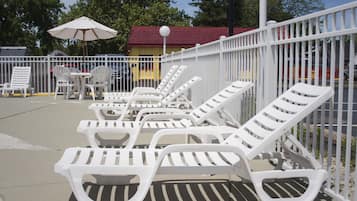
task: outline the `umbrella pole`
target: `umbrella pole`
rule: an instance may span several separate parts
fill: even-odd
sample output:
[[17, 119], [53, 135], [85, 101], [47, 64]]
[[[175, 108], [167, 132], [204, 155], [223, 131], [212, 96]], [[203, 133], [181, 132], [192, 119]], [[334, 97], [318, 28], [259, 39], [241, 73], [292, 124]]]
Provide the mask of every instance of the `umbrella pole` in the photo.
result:
[[82, 55], [84, 58], [85, 54], [85, 50], [84, 43], [82, 40], [81, 44], [82, 48], [81, 46], [82, 51]]
[[88, 55], [88, 50], [87, 41], [85, 41], [85, 49], [86, 53], [85, 51], [87, 57]]

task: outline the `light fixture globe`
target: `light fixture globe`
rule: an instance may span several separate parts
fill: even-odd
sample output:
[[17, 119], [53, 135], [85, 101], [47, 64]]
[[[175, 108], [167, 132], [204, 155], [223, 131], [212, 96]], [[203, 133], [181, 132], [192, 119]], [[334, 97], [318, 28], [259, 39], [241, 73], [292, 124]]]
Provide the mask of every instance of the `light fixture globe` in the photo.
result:
[[170, 33], [170, 28], [167, 26], [161, 26], [159, 31], [161, 36], [163, 37], [167, 37]]

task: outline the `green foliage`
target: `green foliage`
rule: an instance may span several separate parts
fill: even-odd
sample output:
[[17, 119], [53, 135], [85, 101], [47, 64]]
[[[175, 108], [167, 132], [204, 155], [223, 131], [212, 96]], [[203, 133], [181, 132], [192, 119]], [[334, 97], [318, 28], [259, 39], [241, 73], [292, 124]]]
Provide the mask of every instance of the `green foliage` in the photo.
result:
[[[94, 0], [79, 0], [77, 3], [70, 7], [70, 11], [62, 16], [61, 23], [64, 23], [84, 15], [97, 21], [118, 31], [117, 37], [109, 40], [101, 40], [90, 42], [88, 44], [89, 55], [109, 53], [125, 53], [128, 38], [131, 27], [135, 25], [156, 26], [166, 25], [171, 26], [185, 26], [189, 25], [189, 17], [184, 12], [170, 6], [170, 1], [154, 0], [134, 0], [128, 1], [114, 0], [110, 1]], [[68, 48], [64, 50], [71, 55], [81, 55], [80, 47], [78, 49], [78, 41], [72, 41], [68, 44]]]
[[[282, 21], [285, 20], [323, 9], [323, 5], [321, 0], [268, 0], [267, 16], [268, 20]], [[196, 26], [227, 26], [227, 14], [228, 0], [193, 0], [192, 5], [199, 8], [192, 22]], [[259, 23], [259, 0], [241, 0], [235, 1], [234, 8], [234, 14], [235, 12], [234, 21], [234, 26], [247, 27], [257, 27]]]
[[282, 0], [283, 9], [286, 11], [287, 11], [294, 17], [296, 17], [308, 14], [314, 12], [324, 9], [324, 7], [322, 1], [323, 0]]
[[0, 44], [3, 46], [26, 46], [29, 50], [31, 54], [46, 54], [59, 42], [52, 39], [46, 31], [54, 25], [57, 21], [63, 5], [59, 0], [0, 0]]
[[[322, 133], [321, 128], [317, 128], [316, 137], [316, 145], [315, 156], [316, 158], [320, 158], [320, 154], [322, 150], [320, 150], [321, 136], [322, 134], [324, 139], [324, 152], [323, 157], [326, 158], [328, 157], [327, 153], [328, 145], [328, 140], [329, 140], [327, 131], [325, 130], [323, 135]], [[353, 136], [351, 139], [350, 144], [349, 144], [351, 148], [350, 159], [350, 166], [353, 170], [354, 169], [356, 164], [356, 156], [357, 138]], [[340, 162], [344, 165], [345, 165], [346, 157], [346, 150], [348, 145], [347, 141], [347, 137], [344, 133], [342, 136], [341, 134], [341, 146], [340, 150], [341, 150]], [[301, 134], [299, 127], [297, 130], [297, 137], [298, 139], [302, 139], [302, 144], [304, 145], [306, 144], [307, 136], [307, 130], [304, 125], [302, 129], [303, 132]], [[336, 135], [334, 135], [332, 139], [332, 157], [336, 157], [337, 142]], [[309, 141], [310, 143], [308, 148], [311, 152], [312, 147], [311, 149], [314, 134], [312, 130], [310, 130], [309, 137]]]

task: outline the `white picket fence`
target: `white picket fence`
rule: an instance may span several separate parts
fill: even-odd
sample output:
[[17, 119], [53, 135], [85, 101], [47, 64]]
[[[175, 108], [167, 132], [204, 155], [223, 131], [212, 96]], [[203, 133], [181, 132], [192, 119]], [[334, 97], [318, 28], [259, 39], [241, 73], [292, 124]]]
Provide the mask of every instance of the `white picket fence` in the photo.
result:
[[35, 93], [47, 93], [49, 94], [54, 91], [55, 83], [55, 77], [52, 72], [53, 67], [57, 65], [63, 65], [69, 68], [75, 68], [82, 72], [89, 72], [94, 68], [100, 66], [105, 66], [111, 68], [113, 72], [111, 80], [111, 91], [129, 91], [136, 86], [147, 86], [154, 87], [158, 85], [160, 74], [160, 57], [146, 56], [105, 56], [88, 56], [84, 57], [80, 56], [0, 56], [0, 83], [10, 82], [11, 74], [13, 66], [31, 66], [32, 75], [31, 76], [31, 86]]
[[325, 192], [337, 200], [357, 200], [357, 173], [355, 169], [357, 165], [357, 145], [356, 141], [357, 133], [357, 87], [355, 71], [357, 67], [356, 45], [357, 41], [357, 1], [348, 4], [279, 23], [269, 22], [265, 27], [230, 37], [222, 37], [216, 41], [166, 55], [162, 59], [162, 72], [166, 72], [169, 66], [176, 64], [184, 64], [191, 67], [186, 73], [182, 82], [195, 75], [203, 77], [203, 84], [192, 89], [191, 97], [196, 106], [230, 82], [236, 80], [249, 80], [255, 83], [255, 88], [246, 94], [242, 100], [234, 102], [228, 107], [230, 112], [235, 112], [234, 116], [243, 122], [265, 105], [297, 82], [304, 82], [317, 85], [330, 86], [335, 89], [335, 97], [304, 120], [292, 131], [329, 172], [330, 176], [326, 185]]

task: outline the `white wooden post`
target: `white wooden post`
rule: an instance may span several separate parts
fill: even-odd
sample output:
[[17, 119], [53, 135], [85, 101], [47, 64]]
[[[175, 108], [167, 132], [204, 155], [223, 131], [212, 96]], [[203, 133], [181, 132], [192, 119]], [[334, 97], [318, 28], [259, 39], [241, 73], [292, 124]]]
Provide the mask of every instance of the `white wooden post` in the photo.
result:
[[50, 96], [51, 92], [51, 73], [50, 68], [51, 68], [50, 64], [51, 66], [50, 57], [51, 59], [50, 55], [47, 55], [47, 72], [48, 82], [47, 80], [48, 84], [47, 82], [48, 86], [48, 96]]
[[185, 48], [181, 48], [181, 64], [183, 64], [183, 56]]
[[105, 67], [108, 68], [108, 55], [106, 53], [105, 58]]
[[223, 40], [227, 37], [223, 36], [220, 36], [219, 41], [219, 87], [220, 89], [224, 87], [224, 69], [223, 52], [224, 48], [223, 44]]
[[196, 44], [195, 47], [195, 61], [198, 62], [198, 51], [200, 44]]
[[264, 76], [263, 79], [263, 92], [264, 96], [262, 103], [265, 104], [258, 107], [259, 109], [265, 106], [273, 100], [274, 100], [277, 95], [276, 90], [277, 92], [277, 70], [274, 59], [274, 48], [272, 44], [273, 38], [273, 36], [272, 25], [276, 23], [275, 21], [269, 21], [267, 24], [266, 51], [265, 54], [263, 53], [264, 60], [261, 60], [264, 62], [263, 67]]
[[174, 62], [174, 58], [173, 60], [174, 56], [174, 52], [172, 50], [171, 55], [171, 62], [173, 65]]

